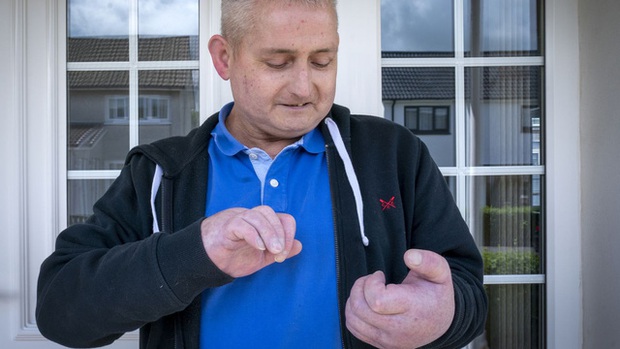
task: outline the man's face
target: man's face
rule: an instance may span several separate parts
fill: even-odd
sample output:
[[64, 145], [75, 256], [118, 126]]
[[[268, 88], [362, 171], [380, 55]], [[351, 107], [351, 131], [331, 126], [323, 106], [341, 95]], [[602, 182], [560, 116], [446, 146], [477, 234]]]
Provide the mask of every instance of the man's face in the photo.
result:
[[257, 26], [235, 47], [229, 62], [229, 76], [235, 104], [227, 123], [231, 133], [247, 146], [259, 146], [265, 142], [294, 140], [313, 129], [329, 111], [334, 100], [337, 68], [337, 53], [339, 41], [335, 13], [326, 8], [312, 9], [297, 5], [263, 1], [259, 6], [262, 10], [258, 12]]

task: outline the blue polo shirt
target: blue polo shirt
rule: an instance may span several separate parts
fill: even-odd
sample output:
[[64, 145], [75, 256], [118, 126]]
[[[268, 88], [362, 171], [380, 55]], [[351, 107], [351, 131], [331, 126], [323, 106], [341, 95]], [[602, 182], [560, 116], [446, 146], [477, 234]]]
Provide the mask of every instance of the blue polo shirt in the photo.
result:
[[201, 319], [201, 349], [212, 348], [333, 348], [342, 346], [336, 285], [336, 267], [333, 217], [324, 140], [321, 133], [316, 129], [308, 133], [296, 143], [285, 148], [273, 160], [260, 148], [249, 149], [237, 141], [227, 130], [224, 123], [232, 108], [232, 102], [221, 109], [219, 122], [212, 133], [213, 137], [209, 145], [210, 160], [206, 208], [207, 216], [232, 207], [251, 208], [262, 204], [270, 206], [277, 212], [290, 213], [296, 220], [296, 238], [301, 241], [303, 248], [300, 254], [281, 263], [275, 263], [247, 277], [239, 278], [224, 286], [206, 290], [203, 294], [203, 309]]

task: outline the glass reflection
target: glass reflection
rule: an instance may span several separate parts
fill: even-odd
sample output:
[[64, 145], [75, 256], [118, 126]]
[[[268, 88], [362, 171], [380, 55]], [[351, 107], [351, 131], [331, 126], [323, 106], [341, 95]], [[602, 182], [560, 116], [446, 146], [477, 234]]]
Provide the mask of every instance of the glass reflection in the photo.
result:
[[199, 24], [199, 0], [179, 0], [175, 1], [153, 0], [139, 0], [138, 7], [138, 28], [139, 42], [138, 53], [140, 61], [165, 61], [198, 60], [199, 56], [198, 42]]
[[139, 76], [140, 94], [139, 92], [138, 109], [140, 143], [149, 143], [162, 138], [187, 134], [191, 129], [197, 127], [199, 122], [198, 70], [158, 70], [156, 71], [140, 71]]
[[543, 177], [538, 175], [524, 175], [522, 176], [481, 176], [468, 178], [469, 183], [468, 190], [470, 203], [467, 208], [469, 216], [473, 218], [470, 227], [474, 236], [482, 250], [485, 260], [485, 275], [527, 274], [541, 274], [543, 267], [542, 249], [543, 233], [543, 206], [542, 189]]
[[391, 68], [382, 68], [382, 96], [385, 113], [385, 117], [405, 126], [422, 139], [428, 147], [435, 162], [440, 166], [455, 166], [456, 160], [455, 113], [455, 87], [454, 68], [437, 67], [433, 68], [389, 67]]
[[74, 62], [129, 61], [129, 48], [128, 44], [129, 30], [130, 1], [117, 1], [67, 0], [67, 62]]
[[470, 345], [475, 349], [491, 348], [514, 349], [534, 349], [545, 348], [544, 328], [545, 324], [544, 313], [544, 285], [534, 284], [517, 284], [513, 285], [485, 285], [489, 301], [489, 309], [485, 332]]
[[504, 166], [537, 165], [543, 164], [541, 149], [541, 137], [543, 133], [544, 117], [542, 113], [542, 68], [535, 66], [509, 66], [505, 67], [483, 67], [465, 68], [465, 79], [467, 158], [467, 166]]
[[85, 222], [92, 213], [94, 204], [105, 192], [109, 188], [113, 181], [114, 180], [109, 179], [103, 180], [69, 180], [67, 185], [68, 203], [68, 225], [71, 225]]
[[383, 57], [397, 57], [401, 56], [414, 57], [454, 56], [454, 35], [453, 0], [381, 0], [381, 33]]
[[534, 0], [466, 0], [464, 4], [465, 8], [465, 34], [465, 55], [477, 57], [484, 56], [541, 56], [541, 41], [543, 29], [541, 20], [542, 8], [542, 1]]
[[455, 201], [457, 200], [456, 187], [456, 177], [452, 176], [444, 176], [444, 178], [452, 195], [452, 196]]
[[103, 170], [116, 169], [118, 165], [123, 163], [129, 144], [129, 112], [128, 93], [129, 74], [125, 71], [89, 71], [85, 72], [68, 72], [68, 170]]

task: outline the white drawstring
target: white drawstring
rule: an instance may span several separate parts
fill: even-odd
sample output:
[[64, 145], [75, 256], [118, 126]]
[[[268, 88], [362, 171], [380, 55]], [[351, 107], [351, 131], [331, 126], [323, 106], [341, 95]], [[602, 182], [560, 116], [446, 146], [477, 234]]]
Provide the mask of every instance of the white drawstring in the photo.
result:
[[156, 210], [155, 205], [155, 200], [161, 181], [163, 174], [163, 170], [160, 165], [156, 165], [156, 168], [152, 183], [151, 192], [151, 197], [150, 199], [153, 218], [153, 233], [159, 233], [160, 231], [158, 223]]
[[358, 180], [354, 170], [352, 162], [346, 149], [342, 137], [336, 124], [331, 118], [326, 118], [325, 122], [331, 135], [339, 155], [343, 161], [348, 180], [354, 194], [361, 236], [364, 246], [369, 246], [369, 241], [364, 231], [363, 206], [363, 202], [360, 188]]

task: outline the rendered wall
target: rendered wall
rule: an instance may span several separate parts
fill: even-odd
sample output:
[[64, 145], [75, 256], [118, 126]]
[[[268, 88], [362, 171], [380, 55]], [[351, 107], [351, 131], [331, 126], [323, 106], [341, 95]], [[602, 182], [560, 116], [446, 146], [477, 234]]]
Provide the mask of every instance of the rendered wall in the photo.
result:
[[620, 140], [620, 67], [618, 59], [620, 55], [620, 23], [618, 19], [620, 12], [620, 3], [616, 0], [580, 0], [579, 11], [581, 74], [581, 108], [580, 112], [581, 138], [582, 206], [583, 299], [583, 348], [620, 348], [620, 332], [617, 327], [620, 322], [620, 254], [617, 249], [620, 245]]

